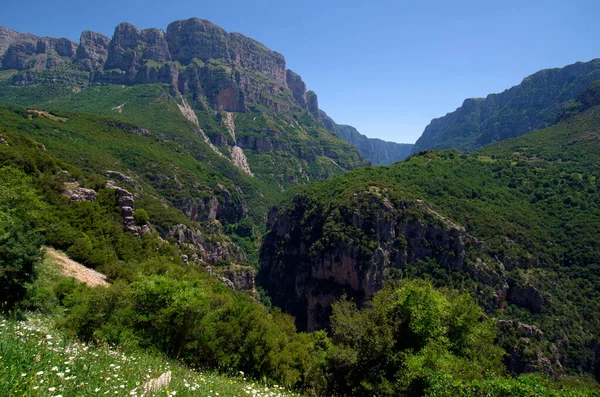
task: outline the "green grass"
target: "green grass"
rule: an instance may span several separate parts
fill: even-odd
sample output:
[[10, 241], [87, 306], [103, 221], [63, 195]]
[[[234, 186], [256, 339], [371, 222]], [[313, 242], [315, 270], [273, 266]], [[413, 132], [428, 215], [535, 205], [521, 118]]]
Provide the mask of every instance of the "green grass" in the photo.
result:
[[107, 345], [93, 346], [71, 340], [55, 329], [52, 317], [45, 315], [30, 315], [23, 321], [4, 318], [0, 320], [0, 396], [84, 396], [99, 395], [122, 396], [143, 396], [145, 383], [168, 371], [173, 372], [170, 384], [159, 392], [147, 394], [157, 396], [213, 396], [217, 397], [238, 396], [291, 396], [295, 394], [276, 385], [270, 385], [246, 379], [243, 373], [229, 376], [189, 369], [176, 362], [147, 352], [113, 348]]

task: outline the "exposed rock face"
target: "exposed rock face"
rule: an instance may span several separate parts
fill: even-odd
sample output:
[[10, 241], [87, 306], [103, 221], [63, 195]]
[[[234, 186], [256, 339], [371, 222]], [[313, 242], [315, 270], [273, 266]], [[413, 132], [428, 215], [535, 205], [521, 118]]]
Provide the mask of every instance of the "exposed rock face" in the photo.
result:
[[316, 117], [318, 117], [319, 107], [318, 102], [318, 98], [315, 92], [313, 91], [308, 91], [306, 94], [308, 110], [312, 114]]
[[[269, 228], [261, 250], [259, 280], [271, 297], [274, 304], [295, 316], [299, 327], [308, 331], [328, 327], [332, 302], [347, 294], [360, 304], [380, 289], [390, 268], [401, 268], [420, 259], [435, 258], [440, 266], [468, 272], [477, 277], [485, 276], [494, 287], [503, 283], [503, 277], [494, 266], [481, 264], [477, 271], [465, 261], [466, 247], [478, 250], [484, 248], [473, 237], [466, 234], [463, 228], [445, 219], [420, 201], [406, 201], [393, 204], [385, 197], [375, 191], [355, 194], [353, 201], [357, 205], [333, 210], [329, 213], [314, 214], [314, 206], [297, 198], [294, 208], [271, 214]], [[306, 211], [313, 211], [309, 217], [305, 218]], [[359, 203], [366, 203], [370, 205], [361, 207]]]
[[34, 41], [38, 38], [34, 35], [26, 33], [20, 33], [5, 27], [0, 26], [0, 58], [8, 48], [12, 44], [19, 41]]
[[223, 59], [239, 67], [254, 70], [265, 73], [271, 77], [274, 82], [281, 85], [285, 85], [285, 60], [282, 55], [270, 50], [258, 42], [238, 33], [229, 33], [208, 21], [195, 18], [172, 22], [167, 29], [167, 39], [173, 61], [177, 60], [184, 64], [188, 64], [195, 58], [202, 60], [215, 59]]
[[497, 94], [491, 94], [485, 98], [474, 98], [466, 99], [461, 107], [445, 116], [432, 120], [415, 144], [414, 152], [425, 149], [445, 149], [472, 150], [492, 142], [522, 135], [536, 129], [544, 128], [554, 123], [566, 102], [574, 99], [588, 86], [593, 82], [600, 79], [600, 58], [586, 63], [580, 62], [561, 68], [543, 70], [525, 78], [520, 84]]
[[286, 72], [286, 77], [287, 85], [290, 89], [294, 98], [299, 105], [304, 108], [308, 108], [306, 90], [306, 85], [300, 76], [291, 70], [288, 69]]
[[115, 185], [112, 181], [109, 180], [106, 187], [114, 190], [117, 203], [121, 210], [121, 216], [123, 220], [125, 230], [132, 233], [137, 237], [141, 237], [145, 233], [150, 231], [151, 229], [138, 226], [135, 224], [134, 215], [135, 204], [133, 195], [127, 190]]
[[526, 324], [511, 320], [499, 320], [498, 323], [499, 328], [503, 334], [512, 336], [519, 339], [519, 344], [510, 346], [504, 346], [507, 350], [508, 355], [505, 359], [508, 369], [516, 373], [540, 372], [552, 376], [556, 376], [562, 374], [562, 366], [560, 362], [557, 348], [554, 344], [548, 349], [543, 349], [543, 340], [544, 332], [539, 328], [533, 325]]
[[8, 45], [2, 58], [2, 69], [11, 69], [24, 70], [28, 69], [39, 70], [50, 69], [73, 59], [78, 45], [65, 38], [38, 38], [32, 35], [24, 34], [15, 35], [10, 33], [10, 30], [4, 30], [5, 38], [0, 37], [0, 45]]
[[134, 188], [139, 190], [140, 188], [132, 177], [130, 177], [120, 172], [116, 171], [107, 170], [103, 173], [108, 177], [117, 179], [134, 187]]
[[90, 31], [84, 31], [81, 35], [80, 40], [80, 44], [77, 49], [76, 56], [81, 63], [83, 70], [90, 71], [100, 68], [105, 63], [107, 58], [110, 42], [109, 38], [98, 33]]
[[213, 194], [209, 194], [202, 198], [187, 199], [174, 203], [177, 208], [181, 209], [186, 216], [192, 220], [199, 221], [213, 221], [218, 220], [225, 223], [236, 223], [245, 217], [248, 212], [248, 207], [243, 198], [243, 193], [238, 186], [235, 190], [235, 196], [222, 185], [218, 184]]
[[160, 82], [160, 71], [159, 66], [147, 65], [148, 60], [160, 64], [171, 61], [168, 45], [163, 31], [155, 28], [142, 30], [128, 23], [121, 23], [116, 27], [113, 38], [110, 43], [108, 51], [108, 56], [106, 60], [105, 69], [119, 69], [124, 72], [123, 79], [123, 83], [132, 84], [136, 82], [144, 83], [149, 82]]
[[64, 184], [65, 189], [63, 193], [66, 196], [70, 198], [71, 202], [85, 202], [83, 201], [95, 202], [97, 193], [93, 189], [89, 189], [81, 187], [78, 182], [68, 182]]
[[219, 275], [224, 282], [231, 288], [236, 290], [245, 291], [255, 294], [256, 293], [255, 284], [255, 272], [253, 268], [249, 266], [233, 265], [223, 268], [216, 267], [212, 269], [213, 273]]
[[319, 110], [319, 119], [327, 129], [357, 148], [360, 154], [364, 157], [373, 165], [389, 165], [402, 160], [410, 155], [413, 149], [414, 144], [402, 144], [369, 138], [361, 134], [352, 126], [336, 124], [324, 111]]
[[227, 240], [223, 241], [213, 240], [213, 234], [209, 232], [205, 237], [199, 229], [189, 227], [181, 223], [170, 228], [164, 237], [175, 239], [181, 248], [185, 251], [191, 253], [191, 261], [198, 263], [202, 262], [210, 264], [215, 264], [218, 260], [242, 262], [246, 260], [242, 251], [234, 244]]
[[548, 298], [543, 295], [538, 289], [531, 285], [511, 285], [508, 291], [507, 300], [512, 303], [525, 308], [529, 310], [533, 313], [540, 313], [547, 302]]
[[2, 135], [1, 133], [0, 136], [0, 144], [3, 144], [8, 146], [9, 145], [7, 141], [6, 141]]

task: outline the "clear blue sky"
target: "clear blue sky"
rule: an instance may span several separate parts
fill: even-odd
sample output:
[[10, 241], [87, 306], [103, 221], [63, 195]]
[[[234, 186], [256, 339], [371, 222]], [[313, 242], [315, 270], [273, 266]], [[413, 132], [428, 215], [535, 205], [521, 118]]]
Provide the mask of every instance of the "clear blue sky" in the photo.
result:
[[320, 106], [339, 123], [352, 125], [368, 136], [399, 142], [414, 142], [432, 118], [439, 117], [457, 108], [465, 98], [482, 96], [509, 88], [536, 71], [600, 57], [600, 0], [492, 1], [439, 1], [417, 0], [412, 1], [306, 0], [302, 1], [236, 0], [115, 1], [111, 0], [3, 0], [0, 25], [19, 31], [78, 40], [81, 30], [93, 30], [111, 37], [115, 26], [124, 20], [141, 28], [156, 27], [165, 29], [171, 21], [195, 16], [212, 21], [229, 31], [237, 31], [257, 40], [286, 57], [288, 67], [300, 74], [309, 88], [318, 93]]

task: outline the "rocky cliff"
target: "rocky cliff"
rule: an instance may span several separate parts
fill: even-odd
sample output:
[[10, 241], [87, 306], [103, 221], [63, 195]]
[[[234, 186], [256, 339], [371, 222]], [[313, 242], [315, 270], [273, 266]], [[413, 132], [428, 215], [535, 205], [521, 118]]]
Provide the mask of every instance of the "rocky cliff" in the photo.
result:
[[332, 303], [344, 295], [351, 297], [359, 304], [372, 297], [391, 273], [423, 260], [433, 259], [442, 267], [469, 274], [495, 288], [501, 290], [504, 283], [502, 273], [497, 264], [480, 262], [471, 265], [466, 259], [467, 250], [483, 252], [483, 245], [465, 232], [464, 228], [446, 219], [420, 200], [391, 200], [385, 191], [371, 185], [367, 190], [355, 193], [347, 205], [337, 205], [326, 209], [304, 196], [296, 197], [292, 208], [273, 211], [270, 216], [269, 231], [265, 238], [261, 252], [259, 280], [271, 297], [273, 303], [296, 316], [298, 327], [310, 331], [328, 327]]
[[[0, 70], [12, 70], [16, 72], [8, 77], [12, 85], [21, 86], [59, 82], [76, 90], [96, 84], [116, 84], [130, 86], [141, 84], [165, 83], [173, 85], [173, 96], [179, 95], [186, 98], [192, 109], [243, 113], [259, 107], [275, 112], [303, 112], [312, 115], [312, 123], [320, 127], [324, 126], [331, 132], [355, 146], [364, 157], [373, 164], [389, 164], [404, 158], [409, 152], [409, 146], [368, 139], [350, 127], [337, 125], [319, 109], [317, 95], [308, 90], [300, 75], [286, 68], [285, 57], [256, 41], [238, 33], [230, 33], [206, 20], [192, 18], [173, 22], [164, 31], [156, 28], [142, 29], [125, 22], [117, 26], [111, 39], [95, 32], [83, 31], [78, 45], [66, 39], [42, 38], [1, 28], [0, 33]], [[220, 133], [208, 137], [216, 147], [229, 146]], [[289, 126], [298, 125], [298, 114]], [[252, 173], [250, 163], [247, 172]], [[323, 153], [313, 157], [327, 155]]]
[[[66, 39], [42, 38], [27, 34], [22, 34], [3, 27], [0, 31], [0, 51], [3, 70], [40, 71], [52, 69], [61, 64], [69, 66], [61, 72], [74, 74], [87, 73], [85, 84], [96, 82], [127, 85], [153, 83], [171, 83], [184, 95], [190, 95], [196, 100], [205, 100], [208, 105], [217, 110], [245, 112], [247, 104], [260, 104], [275, 110], [297, 106], [306, 109], [306, 87], [299, 76], [286, 69], [285, 59], [282, 55], [270, 50], [258, 42], [238, 33], [229, 33], [208, 21], [195, 18], [169, 23], [166, 32], [157, 28], [141, 29], [129, 23], [121, 23], [115, 29], [112, 39], [91, 31], [82, 32], [79, 45]], [[41, 79], [29, 78], [28, 84], [38, 83]], [[15, 81], [23, 82], [23, 78], [15, 77]]]
[[425, 149], [457, 149], [463, 151], [470, 151], [490, 143], [521, 135], [554, 124], [564, 105], [573, 100], [591, 83], [600, 79], [600, 58], [585, 63], [580, 62], [561, 68], [543, 70], [525, 78], [520, 84], [497, 94], [491, 94], [484, 98], [474, 98], [466, 99], [461, 107], [445, 116], [432, 120], [416, 143], [413, 150], [415, 152]]

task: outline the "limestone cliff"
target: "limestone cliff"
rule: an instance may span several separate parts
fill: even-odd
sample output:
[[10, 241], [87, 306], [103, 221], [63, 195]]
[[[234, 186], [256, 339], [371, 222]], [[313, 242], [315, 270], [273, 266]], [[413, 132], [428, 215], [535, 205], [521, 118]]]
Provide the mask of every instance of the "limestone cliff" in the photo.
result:
[[302, 329], [314, 330], [328, 327], [331, 304], [345, 294], [361, 303], [370, 298], [383, 284], [384, 279], [395, 269], [401, 269], [420, 260], [433, 259], [442, 267], [466, 273], [500, 291], [504, 283], [502, 272], [497, 263], [481, 261], [473, 262], [465, 260], [469, 250], [485, 255], [483, 244], [465, 232], [464, 228], [441, 216], [429, 206], [419, 200], [390, 201], [385, 192], [374, 186], [367, 191], [358, 192], [352, 197], [348, 206], [343, 205], [325, 209], [304, 196], [297, 197], [292, 208], [273, 211], [270, 216], [269, 231], [265, 238], [261, 253], [259, 279], [275, 305], [296, 316], [298, 326]]
[[414, 152], [426, 149], [445, 149], [472, 150], [490, 143], [522, 135], [534, 130], [544, 128], [554, 123], [566, 103], [574, 99], [593, 82], [600, 79], [600, 59], [595, 59], [588, 62], [580, 62], [560, 68], [543, 70], [525, 78], [521, 83], [501, 93], [491, 94], [484, 98], [470, 98], [465, 100], [461, 107], [446, 115], [432, 120], [414, 146]]

